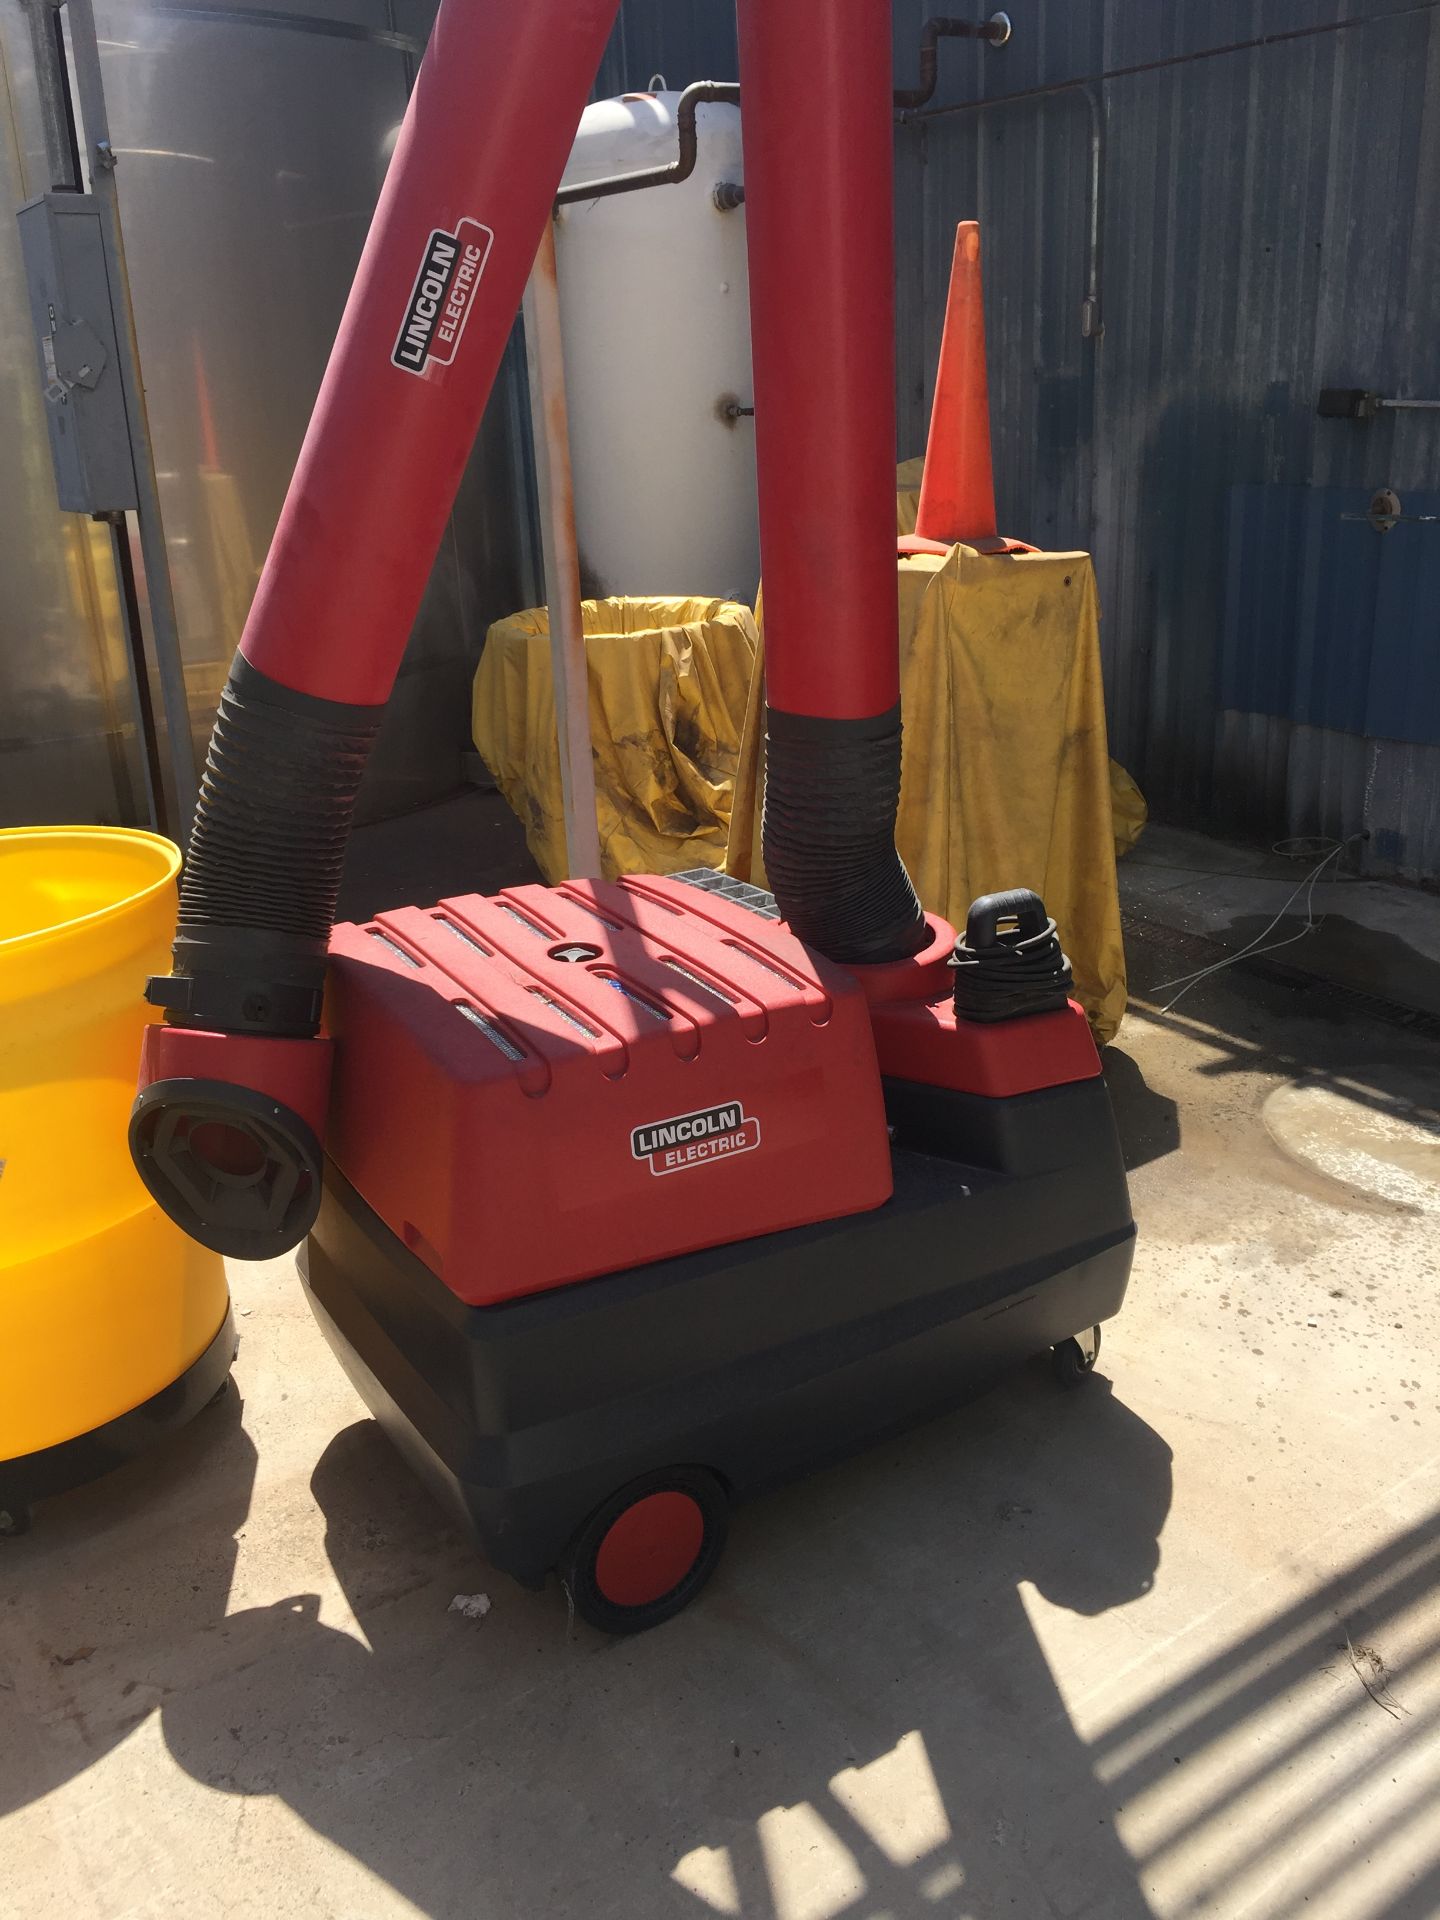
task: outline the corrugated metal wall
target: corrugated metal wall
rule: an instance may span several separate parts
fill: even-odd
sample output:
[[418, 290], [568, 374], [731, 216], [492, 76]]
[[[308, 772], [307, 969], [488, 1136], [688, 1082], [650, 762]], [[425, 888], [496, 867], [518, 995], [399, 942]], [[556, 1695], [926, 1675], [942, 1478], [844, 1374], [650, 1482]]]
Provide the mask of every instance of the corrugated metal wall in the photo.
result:
[[[899, 456], [922, 449], [956, 220], [982, 219], [998, 491], [1006, 529], [1049, 546], [1086, 546], [1098, 561], [1112, 742], [1165, 818], [1249, 836], [1370, 833], [1362, 858], [1374, 871], [1440, 875], [1439, 608], [1440, 526], [1413, 525], [1382, 536], [1337, 516], [1388, 485], [1417, 513], [1440, 482], [1440, 414], [1391, 415], [1365, 426], [1314, 417], [1323, 384], [1440, 398], [1440, 30], [1434, 0], [1012, 0], [1013, 39], [1003, 50], [944, 42], [934, 109], [897, 129], [897, 312]], [[735, 73], [733, 10], [727, 0], [627, 0], [598, 92]], [[1335, 547], [1356, 555], [1357, 630], [1303, 618], [1326, 585], [1324, 571], [1268, 615], [1264, 541], [1298, 488], [1317, 490], [1307, 514], [1335, 517]], [[937, 0], [894, 0], [896, 83], [914, 80], [919, 31]], [[1227, 673], [1226, 610], [1238, 607], [1249, 659]], [[1407, 699], [1416, 706], [1402, 739], [1373, 736]], [[1242, 541], [1230, 537], [1235, 502], [1259, 518]], [[1274, 555], [1280, 576], [1309, 564], [1297, 547]], [[1347, 650], [1363, 650], [1362, 671], [1347, 670]]]
[[616, 26], [599, 72], [593, 97], [601, 99], [645, 88], [652, 77], [660, 73], [671, 88], [681, 88], [697, 79], [734, 80], [738, 73], [734, 0], [623, 0]]
[[[997, 479], [1005, 530], [1047, 545], [1087, 545], [1098, 561], [1112, 742], [1166, 818], [1252, 835], [1371, 832], [1365, 858], [1376, 870], [1440, 874], [1440, 756], [1433, 713], [1404, 742], [1363, 737], [1378, 708], [1361, 686], [1337, 724], [1334, 666], [1350, 634], [1317, 648], [1314, 630], [1274, 627], [1248, 608], [1246, 642], [1290, 663], [1289, 693], [1267, 711], [1228, 704], [1245, 680], [1223, 672], [1227, 590], [1264, 593], [1264, 568], [1239, 559], [1229, 533], [1233, 498], [1281, 526], [1284, 489], [1337, 489], [1320, 510], [1338, 512], [1386, 485], [1421, 512], [1421, 492], [1440, 486], [1440, 414], [1391, 415], [1365, 426], [1314, 417], [1321, 385], [1363, 386], [1394, 394], [1440, 397], [1440, 24], [1432, 4], [1279, 0], [1160, 6], [1149, 0], [1013, 0], [1014, 39], [1003, 51], [944, 45], [937, 109], [898, 132], [901, 451], [922, 447], [954, 222], [974, 215], [983, 223]], [[1433, 703], [1438, 689], [1425, 664], [1440, 647], [1440, 607], [1424, 602], [1433, 562], [1398, 569], [1410, 583], [1364, 616], [1384, 622], [1396, 684]], [[1101, 134], [1098, 337], [1083, 337], [1091, 106]], [[909, 72], [926, 0], [897, 0], [896, 71]], [[1386, 539], [1440, 545], [1440, 527], [1415, 525], [1385, 536], [1344, 525], [1353, 547]]]

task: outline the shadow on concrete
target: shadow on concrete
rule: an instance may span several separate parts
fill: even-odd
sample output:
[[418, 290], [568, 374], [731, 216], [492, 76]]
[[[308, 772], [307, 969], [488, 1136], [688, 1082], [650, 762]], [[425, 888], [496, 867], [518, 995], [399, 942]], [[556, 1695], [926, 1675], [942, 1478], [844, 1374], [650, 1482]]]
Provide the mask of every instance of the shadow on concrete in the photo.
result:
[[[201, 1783], [232, 1796], [272, 1795], [433, 1920], [623, 1920], [725, 1914], [744, 1920], [998, 1920], [1006, 1914], [1152, 1920], [1146, 1887], [1188, 1880], [1180, 1911], [1298, 1920], [1307, 1899], [1379, 1920], [1431, 1920], [1440, 1874], [1424, 1751], [1435, 1725], [1409, 1691], [1438, 1648], [1412, 1626], [1440, 1586], [1440, 1522], [1430, 1517], [1193, 1664], [1178, 1650], [1153, 1664], [1162, 1686], [1081, 1740], [1052, 1677], [1033, 1621], [1055, 1607], [1081, 1701], [1130, 1661], [1133, 1635], [1099, 1623], [1152, 1586], [1170, 1497], [1170, 1449], [1101, 1381], [1066, 1397], [1035, 1367], [959, 1413], [740, 1511], [717, 1581], [690, 1613], [640, 1640], [611, 1643], [568, 1621], [560, 1593], [524, 1594], [489, 1571], [433, 1507], [371, 1421], [356, 1423], [330, 1443], [311, 1480], [347, 1615], [312, 1592], [225, 1613], [255, 1466], [237, 1395], [110, 1480], [45, 1508], [35, 1534], [2, 1548], [0, 1809], [16, 1807], [83, 1773], [156, 1712], [171, 1756]], [[1378, 1775], [1400, 1779], [1382, 1821], [1355, 1844], [1346, 1804]], [[1389, 1654], [1393, 1718], [1346, 1663], [1348, 1648]], [[1144, 1853], [1131, 1855], [1114, 1828], [1119, 1810], [1143, 1808]], [[495, 1604], [479, 1622], [448, 1612], [451, 1595], [482, 1588]], [[1391, 1848], [1412, 1861], [1407, 1890], [1382, 1894]], [[1392, 1638], [1412, 1624], [1398, 1672]]]
[[[1177, 980], [1224, 957], [1213, 940], [1126, 922], [1127, 949], [1143, 982], [1132, 985], [1129, 1010], [1134, 1017], [1203, 1040], [1211, 1055], [1194, 1070], [1207, 1079], [1256, 1072], [1328, 1086], [1347, 1099], [1383, 1112], [1395, 1112], [1397, 1079], [1431, 1081], [1440, 1099], [1440, 1040], [1426, 1017], [1406, 1015], [1378, 997], [1292, 970], [1260, 960], [1221, 968], [1178, 997]], [[1125, 1094], [1113, 1084], [1118, 1112]], [[1166, 986], [1142, 984], [1152, 979], [1170, 982]]]
[[256, 1468], [256, 1448], [242, 1425], [243, 1403], [233, 1384], [187, 1427], [103, 1479], [38, 1506], [34, 1532], [0, 1545], [0, 1816], [40, 1797], [104, 1757], [203, 1665], [208, 1636], [222, 1627], [230, 1597], [239, 1535], [249, 1510]]
[[[559, 1916], [885, 1914], [904, 1920], [955, 1910], [944, 1892], [960, 1885], [975, 1916], [1062, 1911], [1144, 1920], [1152, 1913], [1112, 1823], [1114, 1803], [1072, 1727], [1018, 1592], [1025, 1582], [1053, 1606], [1095, 1617], [1145, 1594], [1155, 1578], [1170, 1493], [1170, 1448], [1100, 1381], [1069, 1397], [1029, 1369], [965, 1411], [740, 1512], [718, 1580], [691, 1612], [650, 1636], [612, 1643], [569, 1621], [560, 1592], [526, 1595], [488, 1571], [444, 1524], [371, 1422], [347, 1429], [328, 1448], [312, 1477], [334, 1569], [363, 1637], [320, 1621], [314, 1595], [228, 1618], [230, 1672], [165, 1700], [162, 1726], [171, 1754], [197, 1778], [222, 1792], [275, 1795], [429, 1916]], [[478, 1623], [446, 1611], [452, 1593], [488, 1589], [494, 1610]]]
[[1181, 1142], [1178, 1103], [1148, 1086], [1137, 1062], [1126, 1052], [1112, 1043], [1103, 1050], [1101, 1059], [1127, 1171], [1132, 1171], [1178, 1150]]
[[[1206, 1880], [1191, 1890], [1187, 1912], [1297, 1915], [1314, 1899], [1331, 1912], [1362, 1912], [1379, 1920], [1434, 1920], [1440, 1875], [1440, 1832], [1433, 1821], [1433, 1770], [1422, 1776], [1418, 1795], [1412, 1771], [1385, 1822], [1367, 1825], [1361, 1846], [1345, 1829], [1346, 1811], [1378, 1774], [1392, 1779], [1434, 1741], [1434, 1718], [1405, 1708], [1406, 1678], [1385, 1668], [1383, 1652], [1395, 1627], [1440, 1592], [1440, 1510], [1273, 1616], [1262, 1628], [1219, 1652], [1107, 1730], [1090, 1751], [1114, 1798], [1128, 1804], [1151, 1793], [1179, 1767], [1203, 1766], [1223, 1742], [1232, 1759], [1223, 1769], [1209, 1768], [1205, 1790], [1168, 1803], [1141, 1864], [1151, 1872], [1249, 1797], [1270, 1802], [1263, 1823], [1209, 1851]], [[1381, 1907], [1375, 1897], [1389, 1847], [1428, 1828], [1430, 1857], [1422, 1878]], [[1284, 1739], [1244, 1737], [1264, 1724], [1268, 1707], [1334, 1671], [1346, 1684], [1320, 1696]], [[1392, 1718], [1385, 1740], [1364, 1759], [1348, 1737], [1360, 1719]], [[1273, 1882], [1295, 1852], [1306, 1868], [1274, 1900], [1255, 1899], [1254, 1886]], [[1421, 1670], [1440, 1649], [1440, 1638], [1433, 1634], [1409, 1655], [1409, 1671]], [[1346, 1756], [1320, 1788], [1306, 1763], [1343, 1752]], [[1306, 1781], [1303, 1799], [1285, 1791], [1290, 1777]]]
[[[1440, 1022], [1440, 955], [1423, 952], [1393, 933], [1361, 924], [1343, 914], [1327, 910], [1307, 933], [1304, 914], [1290, 913], [1277, 923], [1260, 913], [1237, 916], [1216, 937], [1224, 946], [1237, 952], [1258, 941], [1256, 954], [1244, 964], [1273, 969], [1281, 977], [1299, 972]], [[1260, 951], [1274, 943], [1273, 954]]]

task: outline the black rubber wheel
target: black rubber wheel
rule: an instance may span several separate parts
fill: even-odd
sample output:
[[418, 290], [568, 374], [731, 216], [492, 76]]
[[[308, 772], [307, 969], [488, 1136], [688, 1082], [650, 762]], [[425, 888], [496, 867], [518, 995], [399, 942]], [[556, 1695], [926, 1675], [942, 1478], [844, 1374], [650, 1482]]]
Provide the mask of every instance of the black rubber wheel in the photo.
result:
[[28, 1505], [15, 1502], [0, 1508], [0, 1538], [17, 1537], [29, 1532], [32, 1522], [32, 1513]]
[[558, 1570], [579, 1616], [599, 1630], [615, 1636], [643, 1632], [675, 1616], [697, 1596], [718, 1564], [728, 1530], [728, 1495], [718, 1476], [700, 1467], [673, 1467], [640, 1477], [603, 1502], [578, 1529]]
[[1062, 1388], [1071, 1389], [1079, 1386], [1093, 1373], [1100, 1348], [1100, 1327], [1093, 1328], [1094, 1352], [1088, 1356], [1076, 1339], [1070, 1338], [1056, 1345], [1052, 1350], [1052, 1362], [1056, 1379]]

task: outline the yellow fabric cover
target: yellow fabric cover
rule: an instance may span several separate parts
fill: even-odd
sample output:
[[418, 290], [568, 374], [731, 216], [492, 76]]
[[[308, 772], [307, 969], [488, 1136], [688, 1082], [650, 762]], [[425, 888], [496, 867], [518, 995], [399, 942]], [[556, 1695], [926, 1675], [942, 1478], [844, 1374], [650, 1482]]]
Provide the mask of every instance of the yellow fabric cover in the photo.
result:
[[1130, 851], [1138, 841], [1148, 820], [1148, 806], [1138, 785], [1125, 769], [1112, 759], [1109, 764], [1112, 810], [1116, 858], [1120, 858]]
[[[1109, 765], [1112, 811], [1114, 819], [1116, 858], [1122, 857], [1131, 850], [1138, 840], [1148, 819], [1148, 807], [1134, 779], [1116, 762], [1111, 760]], [[915, 532], [924, 462], [922, 456], [899, 463], [896, 472], [897, 502], [897, 535], [909, 535]]]
[[[743, 605], [709, 598], [614, 598], [582, 603], [599, 834], [605, 878], [633, 871], [659, 873], [723, 864], [748, 690], [759, 645], [754, 617]], [[515, 614], [491, 626], [472, 690], [473, 741], [525, 829], [528, 847], [547, 882], [557, 883], [567, 872], [559, 756], [546, 608]]]
[[923, 456], [900, 463], [896, 473], [897, 496], [897, 535], [914, 534], [924, 465]]
[[[1031, 887], [1045, 899], [1074, 968], [1077, 993], [1102, 1044], [1117, 1031], [1126, 1003], [1126, 967], [1121, 933], [1094, 573], [1085, 553], [985, 556], [961, 544], [945, 555], [904, 559], [898, 568], [905, 753], [896, 841], [925, 907], [960, 926], [974, 897], [1010, 887]], [[752, 685], [734, 807], [728, 871], [765, 885], [760, 846], [760, 758], [763, 728], [762, 672]]]

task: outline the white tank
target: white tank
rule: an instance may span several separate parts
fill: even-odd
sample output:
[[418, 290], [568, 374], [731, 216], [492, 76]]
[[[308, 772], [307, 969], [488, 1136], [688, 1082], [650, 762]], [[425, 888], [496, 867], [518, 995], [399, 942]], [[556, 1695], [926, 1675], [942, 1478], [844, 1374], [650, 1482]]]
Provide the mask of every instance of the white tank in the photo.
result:
[[[582, 589], [588, 595], [702, 595], [754, 600], [759, 574], [753, 418], [733, 409], [752, 406], [744, 207], [722, 212], [714, 200], [716, 186], [743, 183], [739, 108], [718, 102], [697, 108], [697, 163], [688, 180], [562, 207], [556, 229], [557, 265]], [[596, 102], [584, 110], [564, 185], [672, 162], [678, 154], [677, 92], [663, 91]]]

